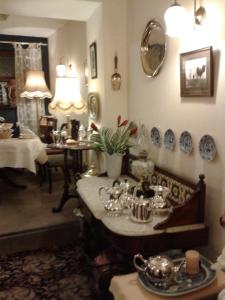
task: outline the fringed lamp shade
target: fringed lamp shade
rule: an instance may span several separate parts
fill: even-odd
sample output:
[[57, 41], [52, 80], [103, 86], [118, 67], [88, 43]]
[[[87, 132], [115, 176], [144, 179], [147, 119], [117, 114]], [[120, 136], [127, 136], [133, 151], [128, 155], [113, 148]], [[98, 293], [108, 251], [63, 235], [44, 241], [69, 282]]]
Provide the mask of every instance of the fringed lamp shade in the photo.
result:
[[83, 100], [80, 94], [80, 92], [79, 81], [77, 77], [58, 77], [57, 79], [56, 77], [56, 82], [55, 95], [52, 101], [49, 105], [49, 110], [51, 113], [58, 112], [65, 114], [69, 114], [73, 112], [77, 114], [83, 114], [86, 109], [86, 105]]
[[26, 82], [22, 92], [20, 95], [21, 98], [27, 98], [32, 99], [37, 98], [39, 99], [50, 98], [53, 96], [52, 95], [47, 86], [44, 77], [44, 72], [40, 71], [28, 71], [27, 73]]

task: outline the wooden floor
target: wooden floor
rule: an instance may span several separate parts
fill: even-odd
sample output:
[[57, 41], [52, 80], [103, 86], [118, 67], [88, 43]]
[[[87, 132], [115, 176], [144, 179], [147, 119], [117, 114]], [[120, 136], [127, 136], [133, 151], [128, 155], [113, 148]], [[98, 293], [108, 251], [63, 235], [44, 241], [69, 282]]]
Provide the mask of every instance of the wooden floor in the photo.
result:
[[9, 253], [14, 252], [28, 250], [50, 245], [56, 243], [64, 243], [76, 237], [79, 232], [79, 219], [72, 213], [75, 206], [75, 199], [70, 199], [66, 204], [62, 212], [58, 213], [52, 213], [52, 208], [57, 205], [61, 196], [63, 185], [63, 176], [60, 170], [53, 174], [53, 193], [49, 195], [47, 183], [40, 187], [38, 179], [35, 175], [27, 172], [15, 174], [13, 172], [11, 178], [18, 183], [27, 185], [27, 188], [23, 190], [8, 186], [0, 180], [0, 253], [5, 252]]

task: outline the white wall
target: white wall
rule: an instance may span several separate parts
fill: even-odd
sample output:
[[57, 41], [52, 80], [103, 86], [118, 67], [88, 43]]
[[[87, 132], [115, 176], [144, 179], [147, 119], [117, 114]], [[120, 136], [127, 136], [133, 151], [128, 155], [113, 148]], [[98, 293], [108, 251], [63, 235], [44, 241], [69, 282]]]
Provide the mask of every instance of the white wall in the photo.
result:
[[[89, 45], [95, 41], [97, 45], [97, 53], [98, 75], [97, 79], [91, 79], [90, 74], [88, 88], [89, 92], [96, 92], [99, 94], [100, 102], [100, 117], [95, 122], [97, 125], [109, 127], [115, 127], [117, 117], [120, 113], [125, 119], [127, 116], [127, 34], [126, 1], [122, 0], [102, 0], [102, 4], [87, 22], [87, 51], [89, 70], [90, 68]], [[114, 72], [114, 56], [116, 52], [119, 60], [118, 68], [122, 78], [122, 83], [120, 91], [113, 91], [111, 87], [111, 77]], [[91, 160], [95, 162], [100, 172], [105, 171], [104, 162], [104, 157], [99, 155], [97, 160], [94, 152]]]
[[[100, 96], [100, 101], [101, 115], [98, 121], [102, 125], [111, 127], [115, 126], [117, 116], [120, 114], [125, 117], [127, 116], [127, 54], [126, 50], [127, 44], [127, 29], [126, 24], [127, 20], [126, 15], [126, 1], [122, 0], [115, 0], [111, 1], [107, 0], [103, 0], [101, 7], [97, 9], [87, 23], [87, 40], [88, 62], [89, 60], [89, 45], [96, 40], [97, 46], [98, 78], [92, 80], [89, 77], [89, 92], [97, 91]], [[111, 87], [111, 77], [114, 72], [114, 56], [117, 52], [119, 61], [118, 67], [122, 77], [122, 83], [120, 91], [113, 91]]]
[[[84, 83], [84, 64], [87, 59], [86, 52], [86, 22], [70, 21], [63, 26], [57, 30], [54, 34], [49, 37], [49, 52], [50, 74], [51, 90], [54, 94], [55, 87], [56, 71], [56, 65], [60, 63], [60, 59], [62, 59], [62, 63], [67, 65], [72, 64], [72, 71], [75, 75], [79, 77], [80, 81], [81, 95], [84, 100], [87, 101], [87, 87]], [[71, 119], [76, 118], [82, 123], [86, 125], [88, 124], [87, 112], [82, 115], [71, 114]], [[57, 115], [58, 121], [59, 127], [61, 123], [66, 122], [66, 117], [58, 113]]]
[[[129, 65], [128, 110], [129, 118], [146, 124], [149, 130], [154, 126], [159, 127], [163, 136], [167, 128], [173, 129], [176, 135], [176, 149], [172, 152], [165, 150], [163, 146], [159, 148], [152, 146], [150, 152], [151, 158], [159, 165], [197, 183], [199, 173], [205, 174], [207, 187], [206, 208], [206, 220], [210, 230], [209, 245], [205, 252], [214, 259], [225, 245], [225, 234], [219, 223], [219, 218], [225, 210], [225, 173], [224, 169], [225, 161], [224, 117], [225, 113], [225, 100], [224, 96], [225, 76], [225, 26], [224, 22], [225, 4], [223, 0], [206, 0], [201, 2], [207, 9], [207, 17], [205, 25], [207, 31], [202, 30], [200, 36], [194, 32], [189, 36], [185, 36], [183, 40], [168, 38], [167, 50], [165, 63], [157, 78], [151, 79], [145, 76], [140, 63], [140, 45], [142, 34], [147, 23], [151, 18], [157, 18], [164, 26], [163, 15], [166, 9], [172, 3], [168, 0], [129, 0], [128, 13], [128, 31], [129, 41], [128, 45]], [[179, 53], [201, 48], [206, 46], [214, 46], [214, 63], [215, 93], [214, 97], [197, 98], [180, 98]], [[198, 150], [198, 142], [203, 134], [211, 134], [215, 140], [218, 152], [216, 159], [211, 162], [202, 160]], [[178, 147], [180, 133], [184, 130], [188, 130], [192, 135], [194, 146], [194, 152], [189, 156], [182, 154]], [[192, 12], [193, 6], [193, 0], [184, 0], [179, 2]]]

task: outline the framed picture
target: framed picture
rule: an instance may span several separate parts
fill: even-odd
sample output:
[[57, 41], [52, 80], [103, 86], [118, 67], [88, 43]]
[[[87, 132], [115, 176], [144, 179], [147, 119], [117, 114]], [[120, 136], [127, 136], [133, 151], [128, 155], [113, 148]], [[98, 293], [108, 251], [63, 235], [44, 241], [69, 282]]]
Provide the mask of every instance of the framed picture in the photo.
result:
[[213, 64], [212, 51], [212, 47], [208, 47], [202, 49], [180, 54], [180, 88], [182, 97], [196, 97], [213, 96]]
[[96, 42], [93, 42], [90, 46], [90, 64], [91, 78], [93, 79], [97, 78], [97, 49]]
[[99, 98], [97, 93], [89, 93], [88, 96], [88, 112], [90, 119], [95, 120], [99, 119], [98, 118], [99, 112]]

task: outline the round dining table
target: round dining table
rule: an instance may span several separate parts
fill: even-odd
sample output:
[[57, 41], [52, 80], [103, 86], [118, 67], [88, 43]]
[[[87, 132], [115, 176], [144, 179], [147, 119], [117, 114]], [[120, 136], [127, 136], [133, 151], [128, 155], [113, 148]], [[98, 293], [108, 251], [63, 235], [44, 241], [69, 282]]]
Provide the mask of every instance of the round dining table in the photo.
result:
[[36, 162], [37, 160], [40, 164], [44, 164], [48, 158], [45, 149], [46, 145], [42, 143], [38, 136], [31, 138], [16, 138], [0, 139], [0, 168], [7, 168], [5, 167], [14, 168], [24, 168], [36, 174]]

